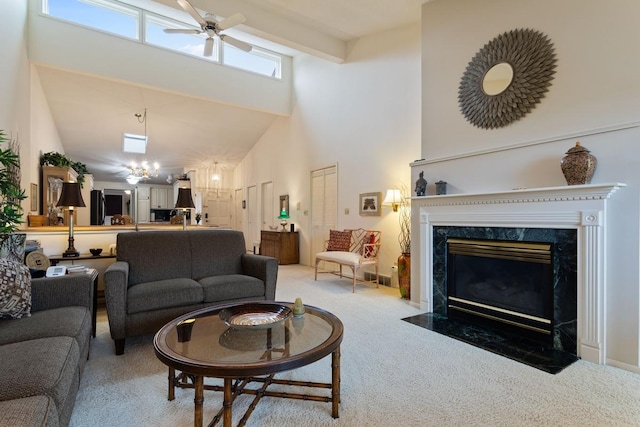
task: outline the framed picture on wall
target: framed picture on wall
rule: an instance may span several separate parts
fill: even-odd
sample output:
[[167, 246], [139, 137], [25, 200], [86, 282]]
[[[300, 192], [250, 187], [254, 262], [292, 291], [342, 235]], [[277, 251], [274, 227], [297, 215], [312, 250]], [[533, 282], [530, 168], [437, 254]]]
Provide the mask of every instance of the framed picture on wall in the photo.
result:
[[362, 216], [381, 216], [381, 192], [373, 192], [371, 193], [361, 193], [359, 196], [359, 214]]

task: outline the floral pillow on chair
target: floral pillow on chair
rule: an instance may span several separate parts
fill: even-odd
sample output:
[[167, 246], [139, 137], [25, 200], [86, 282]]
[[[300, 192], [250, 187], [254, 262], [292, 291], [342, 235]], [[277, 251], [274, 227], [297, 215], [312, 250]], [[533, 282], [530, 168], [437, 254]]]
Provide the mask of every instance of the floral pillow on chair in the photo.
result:
[[352, 232], [348, 231], [330, 230], [330, 237], [327, 248], [327, 251], [350, 251], [351, 238]]

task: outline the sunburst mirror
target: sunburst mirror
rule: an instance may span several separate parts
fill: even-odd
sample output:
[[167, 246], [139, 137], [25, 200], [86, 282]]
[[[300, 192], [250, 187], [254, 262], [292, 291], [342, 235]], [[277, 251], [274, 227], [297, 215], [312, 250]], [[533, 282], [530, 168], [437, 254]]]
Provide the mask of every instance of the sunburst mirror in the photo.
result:
[[519, 119], [532, 110], [548, 90], [555, 72], [556, 60], [553, 45], [546, 35], [531, 29], [517, 29], [503, 33], [492, 40], [479, 50], [468, 65], [461, 79], [458, 94], [459, 106], [466, 119], [475, 126], [486, 129], [503, 127]]

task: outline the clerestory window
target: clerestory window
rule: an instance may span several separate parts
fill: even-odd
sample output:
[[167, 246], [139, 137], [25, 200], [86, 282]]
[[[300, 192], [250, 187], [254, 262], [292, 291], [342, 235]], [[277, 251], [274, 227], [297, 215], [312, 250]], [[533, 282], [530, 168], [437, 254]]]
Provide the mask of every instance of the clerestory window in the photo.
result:
[[187, 28], [200, 29], [191, 23], [186, 23], [115, 0], [42, 0], [43, 14], [68, 22], [158, 47], [193, 56], [201, 59], [279, 79], [281, 78], [281, 55], [253, 46], [252, 52], [244, 52], [215, 38], [214, 43], [213, 56], [204, 57], [203, 53], [206, 36], [199, 34], [166, 34], [163, 30], [169, 28]]

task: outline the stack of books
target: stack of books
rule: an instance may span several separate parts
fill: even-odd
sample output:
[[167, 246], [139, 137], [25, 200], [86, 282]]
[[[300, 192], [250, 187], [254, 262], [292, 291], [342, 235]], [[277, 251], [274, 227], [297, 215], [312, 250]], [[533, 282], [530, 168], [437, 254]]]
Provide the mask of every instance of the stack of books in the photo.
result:
[[87, 273], [89, 269], [82, 265], [75, 265], [73, 266], [67, 267], [67, 270], [68, 274], [76, 274]]

